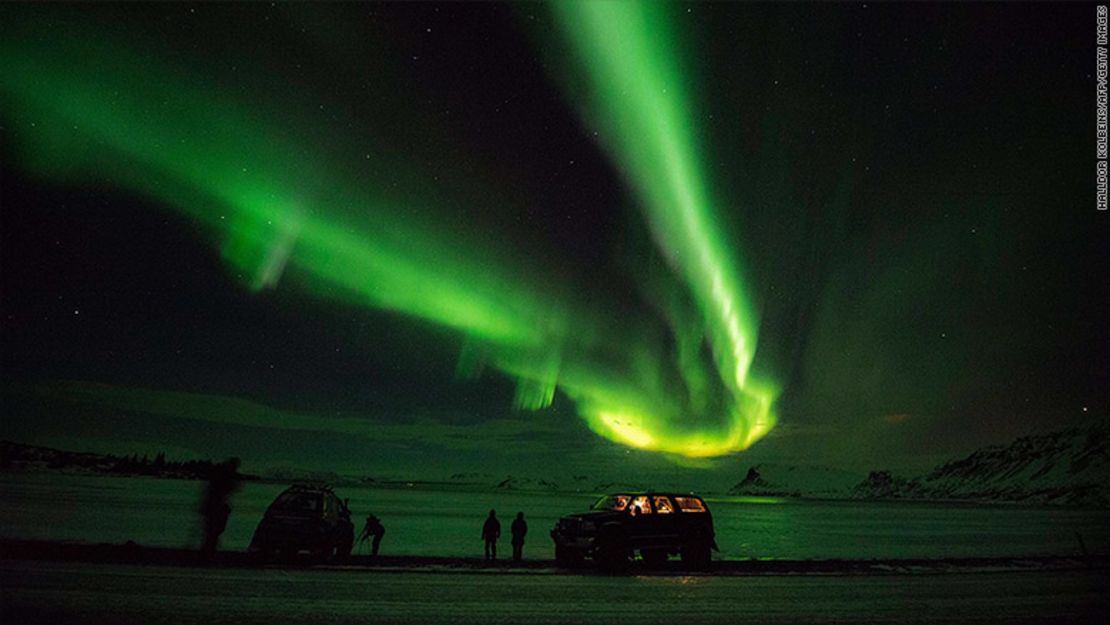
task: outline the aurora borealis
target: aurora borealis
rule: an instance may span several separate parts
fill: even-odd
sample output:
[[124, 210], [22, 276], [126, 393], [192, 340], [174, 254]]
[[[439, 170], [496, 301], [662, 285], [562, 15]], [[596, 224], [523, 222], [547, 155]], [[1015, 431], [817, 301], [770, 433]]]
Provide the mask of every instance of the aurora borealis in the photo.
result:
[[[511, 255], [485, 249], [442, 224], [407, 220], [405, 204], [422, 202], [420, 198], [388, 199], [340, 167], [304, 166], [337, 161], [320, 142], [301, 143], [257, 119], [270, 103], [223, 98], [149, 55], [92, 34], [77, 33], [72, 41], [47, 49], [37, 48], [29, 31], [5, 41], [3, 59], [9, 73], [4, 92], [16, 116], [37, 120], [23, 139], [29, 163], [43, 176], [64, 179], [109, 175], [125, 188], [174, 207], [218, 233], [222, 254], [251, 289], [277, 288], [288, 264], [314, 292], [425, 319], [461, 332], [466, 338], [466, 359], [485, 361], [518, 380], [517, 407], [544, 409], [558, 388], [570, 396], [595, 432], [624, 444], [693, 457], [714, 456], [747, 448], [773, 426], [772, 395], [748, 381], [757, 327], [734, 263], [714, 226], [714, 215], [688, 132], [678, 71], [669, 60], [677, 50], [647, 43], [666, 18], [656, 9], [629, 3], [569, 3], [556, 6], [586, 68], [600, 68], [594, 82], [618, 89], [601, 97], [620, 163], [626, 165], [646, 207], [653, 232], [673, 268], [691, 288], [698, 312], [670, 318], [673, 339], [618, 326], [586, 304], [557, 296], [571, 287], [535, 288], [552, 280], [508, 271]], [[707, 336], [720, 380], [706, 372], [698, 353]], [[603, 47], [608, 23], [620, 24], [617, 46]], [[627, 85], [615, 80], [621, 75], [643, 78]], [[645, 135], [651, 138], [640, 147], [634, 137]], [[72, 64], [79, 57], [90, 66]]]
[[[654, 237], [674, 271], [682, 276], [692, 291], [705, 327], [683, 328], [671, 318], [681, 361], [694, 369], [703, 335], [708, 337], [721, 381], [738, 402], [726, 408], [733, 416], [724, 440], [706, 440], [675, 449], [693, 455], [713, 455], [747, 447], [774, 426], [770, 392], [753, 389], [748, 377], [755, 350], [758, 323], [733, 252], [723, 241], [717, 226], [716, 208], [699, 162], [702, 156], [694, 140], [692, 101], [688, 98], [679, 50], [666, 10], [654, 5], [613, 2], [570, 2], [553, 5], [563, 31], [573, 42], [580, 66], [588, 69], [593, 100], [582, 104], [606, 131], [603, 140], [633, 186], [638, 190]], [[700, 396], [708, 376], [698, 369], [683, 376], [694, 406], [706, 405]]]
[[[980, 441], [1097, 409], [1098, 351], [1092, 273], [1104, 228], [1071, 208], [1086, 191], [1069, 167], [1068, 131], [1030, 123], [1045, 102], [996, 105], [1010, 89], [978, 49], [1002, 50], [1029, 27], [1023, 14], [986, 42], [965, 26], [994, 18], [988, 9], [961, 9], [960, 19], [923, 7], [909, 19], [891, 9], [712, 6], [598, 1], [529, 6], [306, 6], [9, 7], [0, 15], [5, 198], [5, 239], [4, 277], [9, 405], [25, 410], [29, 396], [120, 414], [120, 431], [174, 431], [173, 419], [260, 431], [320, 432], [308, 460], [327, 463], [337, 435], [393, 449], [400, 464], [436, 448], [478, 450], [483, 435], [493, 456], [519, 445], [557, 462], [562, 441], [582, 457], [642, 449], [688, 466], [719, 457], [856, 458], [858, 448], [897, 455], [935, 454], [970, 437]], [[1058, 59], [1021, 56], [1003, 62], [1035, 85], [1058, 80]], [[29, 436], [45, 440], [68, 428], [41, 414]], [[121, 436], [89, 424], [65, 435], [106, 441]], [[1053, 377], [1061, 359], [1085, 372], [1066, 381]], [[1078, 99], [1054, 98], [1061, 120]], [[204, 443], [229, 449], [239, 433]]]

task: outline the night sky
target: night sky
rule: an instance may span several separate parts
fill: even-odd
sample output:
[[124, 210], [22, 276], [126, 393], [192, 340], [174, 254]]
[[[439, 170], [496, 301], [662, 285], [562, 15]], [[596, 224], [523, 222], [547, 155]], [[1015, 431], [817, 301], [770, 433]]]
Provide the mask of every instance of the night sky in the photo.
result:
[[70, 449], [193, 457], [242, 456], [247, 470], [284, 465], [400, 477], [442, 477], [459, 472], [536, 475], [681, 475], [691, 481], [731, 481], [756, 461], [916, 469], [981, 446], [1106, 417], [1110, 410], [1110, 215], [1094, 210], [1094, 8], [1074, 5], [608, 5], [555, 5], [4, 5], [0, 16], [0, 338], [3, 438]]

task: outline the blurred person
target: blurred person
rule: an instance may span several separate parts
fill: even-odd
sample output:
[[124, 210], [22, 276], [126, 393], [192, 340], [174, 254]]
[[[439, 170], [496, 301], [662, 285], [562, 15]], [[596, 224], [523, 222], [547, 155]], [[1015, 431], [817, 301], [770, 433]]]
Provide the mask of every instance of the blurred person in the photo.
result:
[[372, 537], [371, 552], [371, 556], [377, 556], [379, 552], [379, 547], [385, 532], [385, 529], [381, 522], [376, 516], [371, 514], [366, 517], [365, 525], [360, 535], [359, 542], [364, 543], [367, 539]]
[[200, 511], [203, 519], [204, 539], [201, 550], [204, 557], [208, 559], [213, 558], [218, 548], [219, 540], [226, 527], [232, 509], [229, 502], [231, 495], [238, 490], [240, 480], [238, 471], [240, 464], [240, 459], [232, 457], [213, 467], [204, 493]]
[[519, 562], [522, 560], [522, 552], [528, 528], [525, 520], [523, 512], [519, 512], [511, 525], [511, 542], [513, 549], [513, 562]]
[[496, 559], [496, 542], [499, 538], [501, 529], [495, 510], [491, 509], [482, 529], [482, 535], [485, 545], [485, 559], [488, 561]]

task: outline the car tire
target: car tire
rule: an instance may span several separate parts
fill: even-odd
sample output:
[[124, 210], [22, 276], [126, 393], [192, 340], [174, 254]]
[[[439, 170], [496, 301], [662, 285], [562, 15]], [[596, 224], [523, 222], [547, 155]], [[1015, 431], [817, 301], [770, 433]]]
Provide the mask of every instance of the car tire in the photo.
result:
[[253, 564], [258, 565], [263, 565], [271, 563], [275, 560], [274, 551], [267, 547], [263, 547], [257, 549], [251, 553]]
[[580, 551], [572, 548], [556, 545], [555, 550], [555, 557], [556, 565], [563, 568], [575, 568], [581, 565], [583, 557]]
[[335, 548], [334, 555], [336, 560], [345, 561], [350, 557], [353, 547], [353, 534], [349, 533], [345, 533], [341, 538], [338, 544]]
[[681, 558], [684, 564], [693, 569], [698, 570], [704, 570], [709, 568], [711, 561], [711, 548], [709, 543], [702, 541], [691, 543], [683, 546], [681, 553]]
[[663, 566], [667, 560], [668, 554], [665, 549], [642, 549], [640, 552], [642, 559], [647, 566], [655, 568]]
[[607, 572], [621, 572], [627, 568], [629, 559], [629, 550], [624, 536], [615, 531], [604, 533], [599, 537], [597, 550], [594, 557], [600, 569]]

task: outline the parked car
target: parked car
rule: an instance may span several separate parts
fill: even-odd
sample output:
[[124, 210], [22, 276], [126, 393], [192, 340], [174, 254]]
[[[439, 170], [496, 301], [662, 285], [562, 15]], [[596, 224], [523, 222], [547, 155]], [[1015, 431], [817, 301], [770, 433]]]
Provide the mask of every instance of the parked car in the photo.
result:
[[690, 566], [698, 569], [709, 567], [712, 550], [717, 550], [711, 513], [703, 498], [690, 494], [647, 492], [631, 492], [604, 495], [586, 512], [567, 515], [558, 520], [550, 535], [554, 541], [557, 565], [574, 567], [585, 558], [591, 558], [604, 568], [615, 569], [625, 566], [636, 551], [648, 565], [659, 565], [672, 555], [678, 555]]
[[354, 541], [354, 528], [346, 501], [342, 500], [328, 486], [310, 485], [295, 485], [282, 492], [269, 506], [254, 532], [249, 551], [264, 557], [282, 556], [291, 557], [305, 551], [319, 559], [348, 557], [351, 552]]

